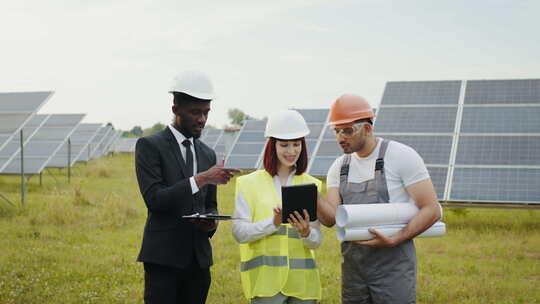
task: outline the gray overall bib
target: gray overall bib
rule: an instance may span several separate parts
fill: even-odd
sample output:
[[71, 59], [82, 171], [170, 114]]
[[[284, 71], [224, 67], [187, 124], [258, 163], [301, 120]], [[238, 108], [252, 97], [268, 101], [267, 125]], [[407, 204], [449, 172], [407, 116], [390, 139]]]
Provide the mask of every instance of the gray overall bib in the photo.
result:
[[[375, 304], [416, 303], [416, 250], [412, 240], [408, 240], [395, 247], [389, 248], [375, 248], [358, 245], [348, 242], [342, 242], [341, 249], [343, 257], [342, 270], [342, 304], [371, 303]], [[351, 155], [347, 154], [344, 159], [340, 173], [340, 194], [343, 204], [360, 204], [389, 203], [389, 196], [384, 169], [384, 157], [389, 141], [383, 140], [381, 144], [378, 157], [376, 162], [374, 179], [360, 183], [348, 183], [348, 177]]]

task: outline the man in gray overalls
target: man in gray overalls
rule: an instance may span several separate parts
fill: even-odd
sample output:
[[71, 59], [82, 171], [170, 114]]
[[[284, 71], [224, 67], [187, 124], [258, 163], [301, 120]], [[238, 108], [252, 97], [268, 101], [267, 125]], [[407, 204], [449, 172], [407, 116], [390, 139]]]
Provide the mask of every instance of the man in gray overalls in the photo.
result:
[[328, 173], [327, 180], [328, 201], [323, 200], [318, 206], [318, 219], [328, 227], [334, 226], [336, 208], [340, 204], [409, 203], [417, 205], [419, 211], [402, 231], [390, 237], [381, 234], [373, 229], [368, 230], [375, 236], [372, 240], [364, 241], [342, 242], [341, 249], [343, 257], [342, 270], [342, 304], [373, 303], [416, 303], [416, 252], [412, 238], [426, 230], [441, 217], [441, 211], [433, 185], [423, 160], [412, 148], [400, 143], [375, 137], [372, 132], [372, 119], [375, 115], [369, 103], [361, 97], [353, 95], [343, 95], [335, 101], [331, 107], [329, 124], [333, 126], [337, 140], [345, 154], [334, 161]]

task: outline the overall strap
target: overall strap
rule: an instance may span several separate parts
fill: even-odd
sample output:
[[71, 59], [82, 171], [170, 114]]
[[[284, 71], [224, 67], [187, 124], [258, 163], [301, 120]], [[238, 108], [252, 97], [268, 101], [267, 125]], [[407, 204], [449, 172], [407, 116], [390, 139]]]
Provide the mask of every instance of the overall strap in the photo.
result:
[[379, 150], [379, 154], [375, 166], [375, 179], [377, 191], [378, 199], [379, 203], [389, 203], [389, 196], [388, 189], [385, 176], [384, 163], [384, 158], [389, 142], [389, 141], [383, 139]]
[[343, 197], [341, 194], [344, 189], [345, 189], [348, 182], [348, 176], [350, 165], [351, 158], [351, 154], [345, 154], [343, 160], [340, 170], [340, 185], [339, 189], [340, 197], [343, 203]]

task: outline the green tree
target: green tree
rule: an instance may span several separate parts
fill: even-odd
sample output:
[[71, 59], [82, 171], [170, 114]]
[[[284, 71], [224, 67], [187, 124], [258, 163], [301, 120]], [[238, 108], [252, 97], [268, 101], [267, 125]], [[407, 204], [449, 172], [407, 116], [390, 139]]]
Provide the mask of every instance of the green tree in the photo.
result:
[[129, 132], [135, 137], [139, 137], [143, 135], [143, 129], [139, 126], [134, 126]]
[[163, 130], [166, 126], [163, 124], [159, 122], [157, 123], [156, 123], [151, 127], [144, 130], [143, 135], [144, 136], [150, 135], [158, 132]]
[[254, 117], [252, 117], [245, 113], [241, 110], [237, 108], [233, 108], [228, 110], [228, 116], [231, 121], [231, 124], [241, 126], [243, 125], [243, 121], [249, 119], [254, 119]]

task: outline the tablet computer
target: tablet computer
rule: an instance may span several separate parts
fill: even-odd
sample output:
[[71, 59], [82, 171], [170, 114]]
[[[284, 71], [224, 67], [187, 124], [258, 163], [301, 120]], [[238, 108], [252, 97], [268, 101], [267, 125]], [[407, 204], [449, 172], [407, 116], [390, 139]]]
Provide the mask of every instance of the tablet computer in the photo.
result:
[[303, 218], [303, 209], [307, 210], [311, 221], [317, 220], [317, 186], [313, 183], [308, 184], [302, 184], [286, 186], [282, 186], [282, 223], [288, 223], [287, 220], [290, 214], [294, 213], [294, 211], [298, 211]]

